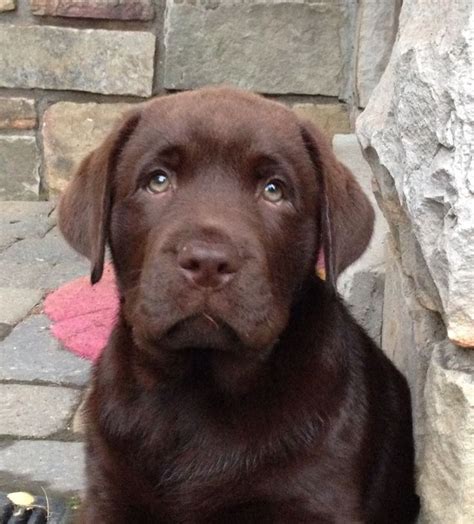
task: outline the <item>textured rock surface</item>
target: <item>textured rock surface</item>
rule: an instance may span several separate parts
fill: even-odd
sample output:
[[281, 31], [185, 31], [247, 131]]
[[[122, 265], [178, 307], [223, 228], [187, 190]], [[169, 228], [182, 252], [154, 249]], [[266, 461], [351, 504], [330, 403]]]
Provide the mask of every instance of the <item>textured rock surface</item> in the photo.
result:
[[425, 391], [427, 415], [427, 429], [421, 471], [420, 486], [424, 501], [424, 522], [432, 524], [469, 524], [474, 522], [474, 377], [474, 361], [469, 350], [458, 348], [447, 342], [438, 345], [435, 350], [428, 371]]
[[53, 226], [51, 215], [53, 207], [53, 204], [49, 202], [24, 202], [0, 201], [0, 251], [16, 242], [27, 237], [43, 237]]
[[351, 133], [351, 126], [347, 106], [342, 104], [321, 104], [299, 103], [292, 106], [293, 111], [301, 118], [306, 119], [312, 122], [325, 132], [330, 139], [337, 134]]
[[90, 362], [82, 359], [71, 353], [62, 349], [57, 339], [52, 336], [49, 330], [49, 321], [44, 315], [32, 315], [16, 326], [7, 338], [0, 342], [0, 380], [25, 382], [32, 381], [62, 385], [83, 386], [89, 378]]
[[0, 86], [7, 87], [89, 91], [96, 93], [147, 96], [151, 95], [155, 46], [155, 38], [152, 33], [140, 32], [64, 28], [47, 26], [3, 26], [0, 32]]
[[422, 306], [418, 300], [414, 280], [405, 272], [400, 254], [396, 249], [394, 240], [389, 233], [386, 244], [385, 284], [383, 302], [383, 311], [382, 348], [395, 364], [403, 373], [407, 379], [412, 393], [412, 407], [418, 462], [423, 453], [424, 443], [426, 432], [426, 412], [424, 392], [427, 372], [434, 344], [446, 338], [446, 330], [439, 315]]
[[8, 98], [0, 97], [0, 129], [31, 129], [36, 126], [37, 118], [33, 100], [24, 98]]
[[376, 215], [374, 231], [369, 247], [359, 260], [345, 271], [338, 280], [338, 289], [348, 303], [353, 314], [374, 340], [379, 344], [381, 343], [384, 278], [385, 266], [385, 238], [388, 231], [388, 227], [384, 217], [374, 198], [372, 190], [372, 171], [362, 155], [357, 139], [354, 134], [336, 135], [333, 140], [333, 148], [338, 159], [350, 168], [373, 205]]
[[37, 289], [11, 288], [0, 288], [0, 323], [14, 325], [28, 314], [32, 310], [35, 305], [39, 303], [43, 295], [42, 291]]
[[414, 267], [414, 274], [420, 275], [417, 285], [427, 307], [440, 311], [444, 318], [452, 341], [463, 346], [474, 346], [474, 183], [472, 162], [474, 137], [473, 57], [474, 41], [472, 34], [473, 10], [470, 0], [459, 0], [453, 9], [450, 2], [440, 2], [426, 10], [421, 0], [409, 0], [404, 2], [400, 17], [400, 33], [387, 69], [372, 96], [366, 110], [358, 120], [358, 134], [378, 181], [383, 209], [394, 229], [399, 251], [412, 257], [403, 262]]
[[71, 389], [51, 386], [47, 386], [8, 384], [0, 384], [0, 397], [2, 401], [0, 405], [0, 435], [12, 435], [37, 438], [46, 437], [58, 432], [63, 429], [67, 421], [71, 419], [74, 409], [78, 404], [80, 392]]
[[461, 346], [474, 346], [474, 189], [472, 173], [472, 151], [474, 140], [473, 54], [472, 3], [468, 0], [432, 3], [428, 10], [422, 0], [404, 0], [400, 17], [400, 31], [388, 66], [357, 124], [358, 136], [376, 179], [376, 196], [388, 220], [392, 235], [388, 248], [383, 315], [382, 347], [407, 377], [412, 394], [419, 480], [418, 485], [422, 503], [422, 522], [432, 524], [466, 524], [474, 521], [474, 386], [472, 379], [474, 368], [474, 352], [454, 346], [447, 338]]
[[[38, 198], [39, 192], [38, 153], [35, 138], [27, 136], [5, 136], [0, 138], [0, 200], [33, 200]], [[0, 67], [0, 77], [1, 75], [1, 65]]]
[[300, 93], [339, 96], [345, 91], [350, 54], [348, 34], [350, 25], [347, 4], [330, 0], [318, 2], [281, 2], [267, 1], [243, 2], [232, 0], [220, 0], [203, 2], [170, 0], [168, 7], [168, 13], [165, 28], [165, 41], [167, 49], [165, 60], [165, 87], [172, 89], [186, 89], [209, 84], [225, 82], [267, 93]]
[[[76, 442], [66, 442], [42, 440], [38, 441], [29, 441], [21, 440], [2, 444], [0, 455], [0, 470], [3, 474], [0, 478], [0, 484], [10, 491], [25, 490], [42, 493], [41, 487], [45, 489], [47, 493], [72, 493], [84, 489], [84, 448], [82, 443]], [[6, 472], [12, 472], [12, 478], [2, 478]]]
[[79, 2], [76, 0], [30, 0], [31, 12], [36, 15], [88, 18], [129, 20], [148, 20], [152, 19], [154, 14], [153, 3], [151, 0], [80, 0]]
[[10, 11], [16, 9], [16, 0], [0, 0], [0, 12]]
[[125, 111], [132, 106], [128, 104], [79, 104], [67, 102], [62, 102], [53, 105], [45, 112], [42, 130], [45, 161], [45, 170], [46, 182], [51, 193], [57, 193], [63, 190], [82, 159], [90, 152], [97, 147], [111, 129], [113, 125]]
[[362, 0], [359, 4], [356, 74], [356, 85], [359, 107], [365, 107], [374, 88], [379, 81], [389, 60], [398, 27], [398, 18], [402, 0]]

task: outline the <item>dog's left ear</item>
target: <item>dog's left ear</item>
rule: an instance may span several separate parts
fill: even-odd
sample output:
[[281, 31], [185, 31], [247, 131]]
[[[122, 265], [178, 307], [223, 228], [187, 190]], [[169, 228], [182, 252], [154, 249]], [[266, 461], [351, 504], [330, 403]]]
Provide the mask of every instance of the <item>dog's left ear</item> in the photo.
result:
[[70, 245], [77, 251], [91, 260], [91, 283], [96, 283], [102, 277], [112, 202], [113, 177], [120, 153], [139, 122], [140, 114], [137, 110], [125, 116], [99, 147], [83, 160], [73, 178], [63, 194], [59, 204], [59, 228]]
[[319, 192], [319, 213], [320, 235], [318, 246], [323, 255], [326, 276], [326, 280], [335, 288], [338, 275], [361, 256], [366, 249], [372, 235], [375, 215], [371, 204], [353, 175], [335, 156], [328, 140], [315, 126], [308, 122], [302, 122], [301, 127], [301, 135], [314, 167], [318, 182]]

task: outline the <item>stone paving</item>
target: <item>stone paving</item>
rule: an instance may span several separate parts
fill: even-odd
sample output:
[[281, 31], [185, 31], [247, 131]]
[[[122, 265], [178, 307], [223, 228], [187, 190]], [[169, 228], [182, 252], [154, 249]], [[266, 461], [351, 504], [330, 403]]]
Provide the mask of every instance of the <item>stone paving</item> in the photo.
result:
[[43, 299], [49, 291], [74, 278], [88, 273], [88, 263], [72, 251], [62, 239], [57, 229], [53, 204], [48, 202], [0, 202], [0, 491], [7, 492], [25, 490], [38, 495], [46, 494], [55, 499], [73, 500], [83, 487], [83, 445], [81, 441], [80, 424], [75, 420], [90, 370], [90, 363], [63, 349], [60, 343], [49, 333], [50, 321], [42, 312]]

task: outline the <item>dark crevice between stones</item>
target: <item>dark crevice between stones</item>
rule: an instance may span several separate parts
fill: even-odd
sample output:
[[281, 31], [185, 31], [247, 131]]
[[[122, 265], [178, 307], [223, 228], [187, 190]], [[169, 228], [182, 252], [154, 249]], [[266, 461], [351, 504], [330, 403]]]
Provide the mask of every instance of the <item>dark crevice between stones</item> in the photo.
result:
[[12, 330], [13, 328], [14, 327], [9, 324], [4, 323], [0, 323], [0, 341], [4, 340], [10, 333]]

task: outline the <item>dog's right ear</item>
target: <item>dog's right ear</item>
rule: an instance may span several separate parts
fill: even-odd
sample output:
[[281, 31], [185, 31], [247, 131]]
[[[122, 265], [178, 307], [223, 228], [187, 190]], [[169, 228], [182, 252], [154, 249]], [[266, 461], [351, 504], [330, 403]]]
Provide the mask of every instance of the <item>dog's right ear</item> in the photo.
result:
[[59, 204], [59, 228], [70, 245], [77, 251], [91, 260], [91, 280], [93, 284], [100, 280], [103, 270], [106, 244], [108, 239], [109, 224], [112, 205], [113, 176], [121, 151], [136, 127], [140, 119], [140, 114], [137, 110], [126, 115], [100, 146], [83, 160], [73, 178], [63, 194]]

